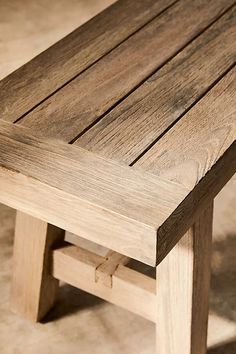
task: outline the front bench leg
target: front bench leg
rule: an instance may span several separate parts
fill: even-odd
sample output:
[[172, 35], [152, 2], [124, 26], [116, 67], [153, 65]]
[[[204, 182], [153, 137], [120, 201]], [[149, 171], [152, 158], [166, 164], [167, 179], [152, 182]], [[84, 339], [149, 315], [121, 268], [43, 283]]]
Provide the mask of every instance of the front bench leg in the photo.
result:
[[54, 243], [64, 238], [64, 231], [45, 222], [28, 215], [21, 212], [17, 212], [15, 232], [13, 264], [13, 274], [11, 294], [11, 307], [14, 312], [18, 313], [31, 320], [36, 321], [41, 320], [53, 305], [58, 287], [58, 281], [50, 275], [50, 255], [49, 251]]
[[208, 313], [210, 274], [210, 266], [212, 235], [212, 223], [213, 205], [211, 205], [200, 217], [163, 261], [158, 265], [156, 270], [157, 276], [157, 342], [157, 354], [206, 354]]

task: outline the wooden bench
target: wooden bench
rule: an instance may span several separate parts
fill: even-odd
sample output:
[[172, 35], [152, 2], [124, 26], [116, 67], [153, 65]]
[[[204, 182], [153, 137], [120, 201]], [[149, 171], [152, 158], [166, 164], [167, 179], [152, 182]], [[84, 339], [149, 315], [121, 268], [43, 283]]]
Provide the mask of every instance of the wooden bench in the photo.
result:
[[[156, 323], [157, 331], [157, 354], [204, 354], [206, 349], [213, 199], [236, 171], [236, 7], [233, 0], [178, 0], [120, 0], [110, 7], [0, 82], [0, 202], [17, 209], [12, 290], [12, 309], [33, 320], [41, 320], [54, 304], [59, 279], [130, 310]], [[109, 249], [108, 253], [103, 256], [64, 241], [65, 230]], [[127, 266], [129, 257], [156, 268], [156, 280]]]

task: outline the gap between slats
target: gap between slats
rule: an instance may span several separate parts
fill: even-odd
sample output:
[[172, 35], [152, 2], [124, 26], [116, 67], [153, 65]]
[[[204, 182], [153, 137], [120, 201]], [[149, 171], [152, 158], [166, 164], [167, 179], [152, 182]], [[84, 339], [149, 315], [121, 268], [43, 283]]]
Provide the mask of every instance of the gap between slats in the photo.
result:
[[[47, 96], [42, 100], [22, 115], [16, 119], [13, 123], [15, 124], [19, 122], [24, 118], [30, 113], [32, 112], [43, 103], [53, 96], [62, 89], [75, 80], [75, 79], [97, 63], [110, 53], [113, 51], [123, 43], [140, 31], [148, 25], [158, 17], [160, 16], [178, 2], [181, 0], [176, 0], [171, 4], [153, 17], [149, 20], [143, 25], [131, 34], [129, 35], [119, 43], [113, 47], [113, 48], [108, 51], [98, 59], [93, 62], [93, 63], [89, 65], [84, 69], [75, 75], [69, 80], [67, 81], [57, 89]], [[73, 144], [73, 142], [69, 142], [69, 144]], [[124, 96], [124, 98], [122, 100], [126, 98]], [[127, 96], [129, 95], [128, 93]], [[117, 102], [116, 105], [118, 104]], [[101, 116], [100, 119], [102, 118]]]
[[[155, 74], [163, 67], [167, 64], [175, 57], [180, 53], [189, 45], [195, 40], [203, 34], [218, 21], [228, 12], [235, 6], [236, 6], [236, 2], [232, 5], [219, 16], [209, 24], [201, 31], [197, 34], [191, 39], [183, 46], [179, 49], [162, 64], [159, 66], [137, 85], [113, 105], [109, 109], [96, 119], [81, 132], [70, 141], [69, 144], [73, 144], [81, 137], [97, 124], [115, 108], [117, 108], [127, 98], [140, 87], [150, 78]], [[173, 127], [186, 113], [210, 91], [229, 71], [234, 67], [236, 63], [233, 63], [230, 67], [226, 69], [224, 73], [215, 80], [207, 89], [197, 100], [193, 102], [191, 106], [182, 113], [175, 122], [174, 122], [159, 136], [136, 158], [129, 164], [132, 166], [154, 145], [161, 137], [165, 135], [167, 131]]]
[[[183, 46], [170, 57], [161, 65], [160, 65], [146, 77], [141, 81], [134, 87], [125, 95], [121, 98], [114, 104], [104, 113], [101, 116], [94, 120], [94, 122], [89, 125], [81, 132], [68, 143], [72, 144], [77, 141], [77, 140], [97, 123], [101, 120], [111, 111], [121, 103], [147, 80], [154, 74], [164, 66], [179, 53], [193, 41], [203, 33], [216, 22], [224, 15], [233, 7], [234, 7], [236, 3], [232, 4], [216, 18], [212, 21], [202, 30], [194, 36]], [[18, 123], [30, 113], [44, 102], [70, 83], [79, 76], [90, 67], [91, 67], [101, 60], [104, 56], [95, 62], [85, 70], [79, 73], [71, 80], [62, 86], [58, 90], [54, 92], [32, 108], [32, 109], [28, 111], [23, 115], [17, 119], [14, 123]], [[169, 9], [175, 5], [175, 4], [180, 1], [176, 1], [153, 18], [127, 38], [118, 45], [108, 52], [105, 56], [112, 52], [129, 38], [133, 36], [138, 32], [147, 26], [157, 18]]]
[[168, 126], [168, 128], [163, 131], [163, 133], [158, 136], [154, 141], [149, 144], [147, 148], [140, 153], [129, 165], [129, 166], [133, 166], [150, 150], [163, 136], [177, 124], [180, 119], [194, 107], [207, 93], [223, 79], [225, 75], [226, 75], [235, 67], [236, 63], [235, 61], [230, 67], [226, 69], [224, 73], [218, 77], [218, 79], [213, 82], [208, 88], [208, 89], [199, 96], [197, 100], [192, 103], [173, 123]]

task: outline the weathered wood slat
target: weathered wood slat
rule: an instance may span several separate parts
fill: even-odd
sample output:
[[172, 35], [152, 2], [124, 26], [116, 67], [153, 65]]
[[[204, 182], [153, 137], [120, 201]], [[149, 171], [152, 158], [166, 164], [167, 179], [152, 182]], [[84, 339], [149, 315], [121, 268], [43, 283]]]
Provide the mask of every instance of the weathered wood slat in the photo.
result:
[[[0, 82], [0, 117], [10, 121], [14, 121], [67, 82], [107, 53], [174, 2], [174, 0], [120, 0], [108, 8], [84, 25], [80, 27], [60, 41]], [[223, 4], [220, 6], [216, 5], [216, 11], [222, 11]]]
[[173, 127], [137, 162], [135, 166], [141, 167], [145, 170], [172, 181], [180, 184], [192, 190], [234, 142], [236, 138], [236, 67], [234, 67], [220, 82]]
[[236, 62], [236, 6], [194, 41], [132, 94], [91, 129], [77, 140], [76, 144], [84, 148], [97, 153], [106, 158], [111, 158], [120, 162], [130, 164], [172, 124], [197, 100], [198, 100], [227, 69]]
[[[0, 162], [3, 167], [9, 168], [34, 178], [53, 187], [57, 188], [85, 200], [89, 203], [102, 206], [107, 212], [113, 210], [113, 213], [122, 214], [139, 222], [155, 227], [159, 225], [156, 214], [157, 208], [161, 206], [160, 217], [162, 221], [175, 206], [176, 202], [176, 198], [181, 199], [187, 188], [182, 188], [175, 194], [178, 185], [160, 180], [153, 175], [133, 170], [129, 167], [120, 165], [110, 160], [106, 160], [79, 147], [73, 147], [63, 143], [55, 142], [45, 143], [32, 135], [27, 135], [22, 128], [6, 123], [0, 123]], [[169, 201], [167, 193], [171, 195]], [[70, 153], [74, 149], [74, 155]]]
[[[201, 1], [184, 0], [177, 3], [151, 22], [140, 31], [135, 34], [66, 86], [25, 117], [20, 123], [46, 135], [60, 138], [66, 141], [70, 141], [125, 96], [150, 75], [162, 64], [190, 41], [213, 21], [228, 7], [233, 4], [231, 0]], [[232, 49], [233, 43], [228, 50]], [[204, 80], [206, 86], [207, 80]]]
[[149, 228], [142, 224], [131, 222], [124, 217], [122, 222], [120, 215], [107, 212], [101, 208], [101, 214], [97, 207], [83, 202], [77, 197], [43, 183], [33, 178], [26, 177], [18, 172], [12, 171], [0, 167], [0, 201], [4, 204], [44, 221], [49, 222], [63, 229], [83, 237], [91, 241], [106, 247], [106, 246], [132, 258], [137, 259], [147, 264], [154, 266], [156, 262], [156, 233], [154, 228]]
[[137, 162], [134, 166], [140, 168], [186, 187], [192, 191], [176, 210], [174, 214], [158, 229], [158, 258], [162, 259], [194, 222], [201, 212], [212, 200], [236, 171], [236, 67], [235, 67], [194, 107]]
[[100, 283], [105, 286], [110, 287], [112, 287], [112, 277], [115, 272], [117, 269], [118, 265], [123, 265], [127, 264], [130, 258], [129, 258], [118, 253], [113, 251], [109, 251], [106, 256], [103, 262], [96, 268], [95, 273], [95, 281]]

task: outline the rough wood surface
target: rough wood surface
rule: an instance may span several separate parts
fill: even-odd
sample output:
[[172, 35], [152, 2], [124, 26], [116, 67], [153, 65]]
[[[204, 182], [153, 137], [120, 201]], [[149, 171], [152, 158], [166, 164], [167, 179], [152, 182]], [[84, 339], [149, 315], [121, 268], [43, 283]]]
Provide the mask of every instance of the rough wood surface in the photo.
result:
[[[236, 98], [235, 94], [236, 90], [236, 67], [234, 67], [214, 88], [171, 129], [139, 160], [136, 167], [165, 178], [189, 189], [192, 191], [185, 200], [185, 206], [182, 202], [172, 216], [162, 226], [158, 231], [158, 257], [163, 258], [170, 248], [166, 245], [172, 246], [190, 226], [199, 215], [200, 211], [206, 207], [219, 192], [227, 181], [232, 177], [236, 170]], [[184, 222], [180, 223], [181, 218]]]
[[[185, 188], [180, 188], [175, 184], [145, 173], [133, 170], [127, 166], [122, 166], [112, 161], [106, 160], [78, 147], [56, 142], [44, 142], [24, 132], [25, 128], [2, 122], [0, 126], [0, 159], [1, 169], [0, 200], [4, 203], [58, 226], [125, 255], [138, 259], [151, 265], [155, 265], [156, 249], [156, 235], [157, 229], [174, 210], [183, 199], [187, 192]], [[24, 198], [20, 197], [24, 194]]]
[[131, 164], [157, 139], [162, 136], [166, 129], [178, 119], [198, 100], [202, 97], [207, 90], [235, 63], [236, 51], [235, 35], [236, 31], [236, 7], [234, 7], [206, 31], [152, 76], [126, 99], [77, 140], [75, 143], [106, 158], [110, 158], [124, 163]]
[[[235, 54], [235, 8], [230, 1], [196, 1], [182, 0], [174, 4], [131, 36], [115, 49], [41, 105], [31, 115], [27, 115], [17, 124], [1, 123], [0, 146], [1, 178], [1, 200], [22, 210], [114, 250], [152, 265], [163, 258], [192, 224], [201, 211], [219, 191], [235, 171]], [[67, 133], [72, 131], [75, 138], [94, 118], [96, 96], [101, 97], [99, 115], [112, 105], [108, 96], [117, 104], [122, 90], [131, 90], [164, 60], [164, 62], [177, 51], [181, 52], [113, 110], [108, 116], [104, 116], [99, 123], [79, 140], [78, 144], [83, 141], [86, 149], [92, 148], [94, 152], [118, 160], [124, 164], [131, 163], [134, 167], [122, 166], [116, 162], [106, 160], [78, 147], [54, 140], [44, 141], [46, 135], [68, 139]], [[77, 110], [79, 100], [86, 95], [86, 109]], [[107, 78], [103, 75], [106, 71], [99, 69], [103, 62], [107, 64]], [[24, 126], [29, 124], [31, 135], [24, 133]], [[84, 86], [80, 92], [76, 85], [81, 81]], [[58, 113], [55, 109], [57, 98], [59, 96]], [[23, 190], [26, 196], [23, 201], [20, 197]], [[184, 50], [180, 49], [193, 40]], [[178, 36], [172, 36], [178, 28]], [[93, 85], [97, 91], [93, 96]], [[124, 54], [130, 53], [130, 58]], [[50, 201], [46, 203], [49, 195]], [[129, 86], [130, 79], [133, 83]]]
[[112, 283], [113, 275], [117, 269], [119, 265], [125, 265], [129, 260], [129, 258], [113, 251], [109, 251], [106, 256], [104, 262], [97, 267], [95, 271], [95, 280], [96, 282], [100, 282], [104, 285], [110, 287], [112, 287]]
[[[144, 2], [141, 0], [121, 0], [116, 3], [102, 12], [85, 24], [57, 43], [15, 72], [4, 79], [0, 83], [0, 116], [8, 120], [13, 121], [19, 117], [57, 90], [67, 82], [84, 70], [123, 41], [174, 2], [174, 0], [147, 0]], [[231, 2], [228, 0], [226, 6], [223, 5], [223, 1], [217, 0], [216, 9], [216, 13], [222, 11]]]
[[[66, 158], [59, 156], [57, 149], [54, 153], [42, 148], [43, 144], [35, 138], [26, 139], [27, 143], [23, 141], [23, 135], [13, 132], [23, 128], [17, 127], [11, 128], [8, 134], [4, 128], [1, 137], [1, 163], [7, 167], [21, 172], [36, 179], [25, 184], [28, 197], [34, 205], [35, 212], [42, 214], [42, 207], [33, 194], [44, 191], [44, 196], [51, 195], [51, 205], [44, 209], [43, 219], [52, 218], [54, 223], [59, 221], [59, 226], [129, 256], [153, 265], [156, 252], [156, 235], [157, 229], [157, 257], [159, 261], [165, 256], [194, 221], [201, 209], [214, 197], [233, 174], [236, 167], [235, 138], [236, 134], [235, 123], [235, 74], [235, 67], [137, 163], [137, 168], [162, 176], [160, 180], [140, 172], [139, 176], [134, 173], [134, 169], [106, 161], [78, 148], [61, 143], [56, 145], [62, 150], [70, 151], [78, 149], [76, 162]], [[26, 199], [19, 202], [19, 194], [23, 184], [22, 177], [15, 173], [2, 170], [2, 186], [1, 200], [10, 203], [17, 203], [18, 207], [25, 207]], [[10, 186], [10, 176], [15, 180], [20, 179], [13, 190]], [[74, 211], [83, 217], [72, 220]], [[66, 197], [67, 202], [62, 208], [62, 200]], [[59, 215], [64, 211], [64, 220]], [[6, 122], [1, 126], [10, 126]], [[129, 229], [129, 238], [125, 237]], [[16, 164], [15, 157], [17, 153], [18, 159]], [[111, 230], [113, 234], [112, 241], [110, 235]], [[141, 178], [139, 184], [136, 178]], [[74, 205], [73, 211], [69, 205]], [[45, 175], [45, 168], [49, 171]], [[94, 222], [88, 222], [92, 218]], [[68, 206], [70, 211], [68, 216]]]
[[[39, 203], [32, 193], [37, 188], [37, 193], [44, 191], [45, 199], [49, 192], [52, 205], [44, 212], [43, 219], [51, 217], [62, 227], [60, 214], [63, 210], [68, 219], [68, 206], [74, 204], [74, 209], [65, 226], [72, 220], [68, 230], [129, 256], [154, 265], [154, 260], [157, 229], [157, 254], [159, 260], [167, 254], [190, 225], [197, 213], [214, 197], [233, 174], [236, 166], [235, 141], [236, 130], [235, 125], [235, 73], [235, 67], [188, 113], [138, 162], [137, 167], [149, 172], [161, 174], [161, 179], [144, 174], [137, 175], [133, 169], [96, 157], [80, 148], [57, 143], [59, 150], [71, 151], [77, 149], [77, 160], [73, 163], [72, 157], [68, 159], [58, 154], [57, 148], [53, 153], [37, 139], [32, 137], [24, 139], [18, 130], [25, 130], [2, 122], [1, 149], [1, 161], [2, 165], [37, 179], [31, 181], [33, 185], [28, 182], [28, 198], [33, 199], [35, 212], [42, 214]], [[9, 192], [11, 193], [12, 202], [25, 206], [26, 200], [19, 202], [17, 187], [13, 190], [9, 181], [10, 174], [2, 171], [2, 188], [1, 199], [10, 201]], [[82, 217], [72, 221], [75, 207]], [[11, 172], [11, 178], [21, 178], [18, 174]], [[67, 200], [62, 210], [62, 198]], [[114, 236], [111, 241], [110, 226]], [[22, 185], [23, 181], [19, 180], [18, 187]], [[129, 237], [124, 237], [129, 229]], [[95, 222], [88, 222], [91, 217]]]
[[210, 266], [212, 239], [212, 226], [213, 208], [211, 204], [206, 210], [163, 261], [157, 267], [157, 325], [156, 329], [157, 337], [157, 354], [206, 354], [206, 349], [207, 333], [209, 292], [210, 276]]
[[122, 265], [119, 265], [112, 275], [112, 286], [110, 287], [102, 282], [96, 282], [95, 273], [100, 264], [104, 263], [105, 258], [80, 248], [71, 245], [66, 247], [60, 248], [53, 251], [53, 269], [52, 273], [55, 278], [62, 280], [85, 291], [93, 294], [142, 316], [143, 317], [155, 322], [155, 309], [156, 305], [155, 280], [134, 270], [128, 268]]
[[235, 142], [236, 136], [236, 66], [210, 91], [206, 94], [204, 98], [199, 102], [152, 147], [138, 162], [137, 166], [142, 168], [152, 173], [182, 185], [192, 190], [206, 174], [231, 146]]
[[[128, 94], [182, 48], [213, 21], [217, 18], [226, 7], [232, 4], [232, 1], [218, 0], [213, 2], [185, 0], [178, 2], [139, 31], [66, 86], [59, 91], [22, 119], [21, 124], [45, 135], [56, 137], [69, 142], [82, 133], [87, 127]], [[211, 53], [213, 45], [206, 49], [206, 42], [211, 40], [204, 36], [202, 42], [197, 42], [193, 52], [199, 45], [204, 47], [199, 54], [201, 58], [198, 68], [203, 65], [201, 76], [196, 78], [196, 70], [198, 57], [192, 70], [195, 74], [195, 81], [193, 85], [191, 75], [188, 81], [190, 87], [184, 87], [185, 79], [182, 83], [182, 92], [186, 93], [188, 89], [193, 96], [189, 98], [190, 103], [204, 91], [232, 62], [235, 51], [235, 42], [232, 38], [234, 34], [229, 31], [229, 40], [225, 50], [216, 55], [216, 50]], [[142, 131], [142, 126], [139, 131], [135, 126], [130, 129], [137, 134], [135, 139], [139, 141], [146, 138], [139, 136]], [[220, 60], [212, 79], [210, 70], [217, 60], [215, 56]], [[213, 38], [221, 26], [228, 28], [227, 19], [213, 32]], [[185, 72], [181, 72], [182, 66], [178, 72], [179, 76], [186, 76], [186, 63]], [[215, 40], [216, 44], [222, 43], [224, 33], [221, 38]], [[121, 126], [121, 130], [126, 129], [128, 135], [130, 127]], [[152, 131], [153, 127], [148, 125], [143, 129]], [[211, 61], [208, 65], [206, 57], [209, 53]], [[111, 134], [113, 138], [115, 130], [111, 125]], [[180, 89], [175, 83], [172, 91]], [[164, 92], [165, 102], [169, 101], [167, 96]], [[122, 112], [118, 106], [118, 116]], [[235, 23], [231, 23], [231, 32], [233, 32], [232, 28]], [[138, 119], [132, 115], [132, 121]], [[132, 142], [133, 136], [128, 137]], [[170, 108], [174, 102], [170, 101]], [[110, 142], [111, 136], [106, 138]], [[180, 100], [181, 92], [177, 98]], [[163, 86], [160, 82], [159, 89]], [[149, 107], [149, 101], [145, 107]], [[5, 120], [7, 116], [2, 115]], [[191, 55], [191, 51], [186, 54]], [[125, 120], [122, 115], [121, 120]], [[168, 82], [168, 78], [164, 79]]]
[[50, 261], [50, 252], [53, 245], [57, 242], [62, 240], [65, 232], [40, 220], [20, 212], [17, 212], [16, 225], [15, 229], [14, 250], [13, 274], [11, 294], [11, 309], [16, 312], [33, 321], [40, 321], [54, 304], [59, 285], [58, 281], [51, 276]]

